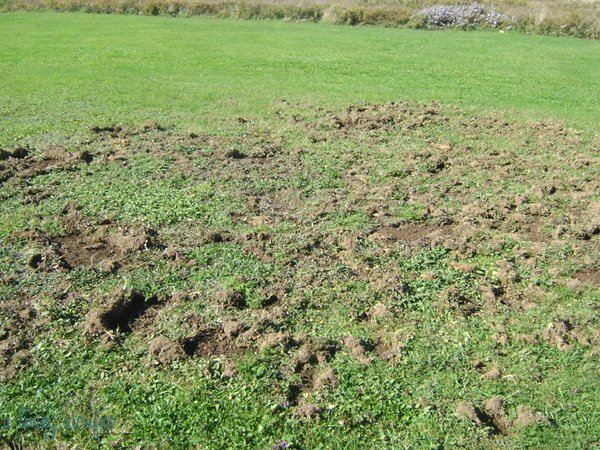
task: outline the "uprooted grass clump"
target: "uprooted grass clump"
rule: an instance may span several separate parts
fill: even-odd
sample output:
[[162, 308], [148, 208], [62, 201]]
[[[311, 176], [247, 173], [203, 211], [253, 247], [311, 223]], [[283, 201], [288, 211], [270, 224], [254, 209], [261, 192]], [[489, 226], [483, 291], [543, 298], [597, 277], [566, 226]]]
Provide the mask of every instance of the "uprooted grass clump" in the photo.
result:
[[[287, 447], [309, 448], [335, 439], [333, 446], [357, 448], [375, 443], [399, 447], [411, 444], [478, 446], [558, 446], [568, 433], [576, 446], [587, 447], [596, 439], [597, 386], [588, 376], [597, 369], [598, 327], [595, 311], [599, 277], [598, 136], [549, 121], [522, 123], [494, 115], [476, 116], [436, 103], [355, 104], [339, 111], [303, 107], [283, 102], [267, 128], [238, 116], [221, 135], [195, 130], [191, 133], [151, 124], [139, 128], [98, 124], [76, 148], [66, 148], [59, 142], [31, 148], [20, 158], [9, 148], [1, 164], [0, 257], [0, 355], [3, 359], [1, 401], [6, 406], [2, 431], [4, 442], [59, 442], [82, 445], [146, 445], [267, 447], [285, 441]], [[64, 425], [70, 417], [99, 411], [113, 420], [96, 432]], [[53, 435], [35, 425], [40, 417], [58, 425]]]

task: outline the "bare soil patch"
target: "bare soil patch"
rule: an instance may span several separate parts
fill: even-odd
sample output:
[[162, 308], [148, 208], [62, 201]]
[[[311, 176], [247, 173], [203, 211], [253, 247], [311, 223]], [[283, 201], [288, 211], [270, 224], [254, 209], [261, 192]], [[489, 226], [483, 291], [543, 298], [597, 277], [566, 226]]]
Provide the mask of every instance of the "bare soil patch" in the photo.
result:
[[117, 332], [129, 333], [133, 331], [136, 321], [142, 317], [150, 306], [155, 305], [159, 302], [158, 297], [146, 297], [143, 293], [136, 290], [129, 290], [125, 291], [119, 288], [114, 292], [103, 300], [102, 304], [93, 306], [83, 324], [83, 330], [86, 335], [92, 337], [100, 337], [107, 341], [112, 340], [112, 333]]
[[428, 224], [411, 223], [397, 226], [383, 227], [375, 231], [372, 235], [373, 237], [381, 239], [386, 242], [393, 243], [397, 241], [409, 242], [414, 242], [433, 236], [440, 236], [452, 234], [453, 227], [452, 225], [440, 226]]
[[575, 274], [575, 279], [576, 279], [584, 283], [595, 285], [600, 285], [600, 269], [585, 269], [580, 271]]
[[246, 350], [244, 347], [238, 346], [233, 338], [229, 336], [220, 328], [207, 328], [200, 331], [196, 334], [183, 340], [182, 345], [183, 349], [188, 356], [199, 356], [209, 358], [219, 356], [225, 356], [242, 355]]

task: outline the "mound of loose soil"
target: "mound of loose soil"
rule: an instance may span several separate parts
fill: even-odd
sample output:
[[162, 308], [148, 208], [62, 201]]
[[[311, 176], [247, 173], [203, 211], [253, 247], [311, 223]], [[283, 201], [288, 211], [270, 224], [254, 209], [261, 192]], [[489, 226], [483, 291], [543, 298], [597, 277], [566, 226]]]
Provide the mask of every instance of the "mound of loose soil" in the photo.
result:
[[157, 297], [146, 297], [142, 292], [130, 289], [126, 290], [119, 288], [110, 295], [103, 299], [101, 303], [97, 305], [93, 305], [83, 325], [83, 330], [86, 335], [92, 337], [101, 337], [106, 341], [112, 340], [114, 332], [130, 333], [132, 331], [136, 321], [145, 313], [149, 306], [159, 303]]

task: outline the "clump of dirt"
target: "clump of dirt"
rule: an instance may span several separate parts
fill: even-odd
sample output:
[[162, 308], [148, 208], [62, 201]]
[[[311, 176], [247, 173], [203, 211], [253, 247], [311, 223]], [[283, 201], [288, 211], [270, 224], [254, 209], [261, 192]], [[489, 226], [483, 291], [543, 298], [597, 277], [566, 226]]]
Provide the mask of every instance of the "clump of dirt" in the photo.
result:
[[2, 328], [0, 328], [0, 379], [8, 379], [13, 377], [24, 367], [28, 366], [32, 359], [29, 350], [37, 337], [43, 330], [43, 324], [39, 321], [35, 306], [30, 296], [23, 297], [9, 298], [5, 298], [0, 301], [0, 318], [2, 321]]
[[60, 252], [54, 246], [43, 240], [37, 242], [31, 247], [25, 250], [23, 255], [28, 267], [34, 271], [47, 272], [54, 271], [69, 270], [70, 268], [69, 264], [65, 261]]
[[83, 324], [83, 330], [85, 335], [89, 337], [100, 337], [103, 341], [108, 342], [114, 340], [114, 332], [130, 333], [132, 331], [136, 321], [144, 314], [149, 306], [154, 305], [158, 303], [158, 297], [146, 297], [142, 292], [133, 289], [125, 290], [119, 288], [106, 298], [104, 300], [103, 304], [92, 308]]
[[311, 338], [306, 340], [292, 358], [292, 364], [296, 373], [300, 373], [304, 371], [307, 366], [313, 366], [317, 364], [325, 364], [333, 357], [338, 350], [338, 346], [336, 342], [331, 340], [314, 338]]
[[525, 427], [536, 423], [540, 423], [547, 422], [548, 418], [542, 413], [536, 411], [529, 406], [521, 405], [517, 409], [517, 416], [513, 423], [513, 426], [518, 427]]
[[363, 364], [368, 365], [372, 363], [372, 357], [367, 354], [374, 350], [374, 346], [369, 342], [365, 340], [356, 337], [350, 334], [347, 335], [343, 337], [343, 341], [344, 345], [348, 348], [352, 356], [358, 361]]
[[45, 321], [39, 316], [33, 295], [28, 293], [12, 297], [5, 296], [0, 299], [0, 379], [9, 379], [14, 377], [18, 372], [32, 363], [33, 359], [30, 350], [38, 336], [45, 331]]
[[29, 366], [32, 360], [32, 356], [28, 349], [19, 349], [12, 353], [10, 357], [6, 355], [10, 352], [5, 348], [3, 343], [0, 343], [0, 355], [4, 361], [3, 367], [0, 370], [0, 379], [8, 380], [16, 376], [19, 371]]
[[154, 233], [150, 230], [142, 228], [127, 228], [119, 229], [114, 232], [109, 232], [109, 226], [103, 225], [86, 234], [86, 230], [55, 239], [58, 251], [70, 268], [89, 267], [99, 264], [106, 270], [111, 271], [118, 267], [119, 260], [127, 256], [127, 254], [135, 252], [152, 245], [151, 238]]
[[391, 102], [383, 104], [369, 103], [349, 106], [342, 114], [327, 113], [325, 125], [344, 132], [361, 131], [375, 131], [382, 132], [396, 130], [408, 130], [420, 127], [430, 123], [438, 123], [447, 120], [441, 113], [440, 105], [434, 102], [429, 105], [417, 105], [406, 102]]
[[217, 302], [221, 305], [225, 307], [231, 307], [239, 309], [247, 308], [247, 304], [245, 296], [242, 292], [232, 288], [226, 288], [221, 290], [217, 294]]
[[[237, 340], [238, 344], [247, 347], [252, 347], [257, 346], [262, 349], [268, 346], [276, 346], [282, 343], [291, 347], [298, 345], [288, 333], [282, 333], [283, 327], [279, 320], [281, 317], [275, 314], [275, 311], [266, 311], [262, 310], [259, 314], [249, 328], [244, 325], [244, 331], [239, 335]], [[284, 335], [279, 337], [280, 332]]]
[[0, 149], [0, 161], [8, 160], [9, 158], [18, 159], [23, 159], [27, 157], [30, 153], [30, 149], [26, 147], [19, 146], [11, 151], [3, 150], [5, 149]]
[[371, 236], [374, 238], [389, 244], [399, 241], [411, 243], [423, 240], [430, 239], [441, 236], [451, 234], [453, 229], [453, 225], [438, 226], [425, 223], [409, 223], [404, 225], [383, 227], [375, 230]]
[[474, 273], [477, 268], [478, 267], [474, 264], [463, 262], [450, 262], [450, 265], [461, 272], [466, 273]]
[[470, 420], [474, 425], [481, 426], [490, 426], [491, 418], [486, 414], [479, 408], [474, 406], [472, 402], [468, 401], [462, 401], [457, 405], [456, 412], [460, 417], [464, 417]]
[[243, 159], [247, 157], [247, 155], [237, 149], [228, 149], [223, 152], [223, 156], [226, 158], [237, 159]]
[[371, 321], [375, 322], [392, 316], [392, 312], [385, 304], [381, 303], [377, 303], [370, 308], [366, 313], [366, 318]]
[[501, 397], [492, 397], [485, 402], [483, 408], [475, 407], [470, 401], [464, 401], [458, 404], [457, 409], [457, 414], [470, 420], [475, 425], [488, 427], [492, 433], [496, 433], [507, 434], [508, 428], [508, 424], [505, 411], [502, 405], [503, 401]]
[[442, 300], [442, 306], [444, 306], [457, 311], [466, 316], [472, 315], [480, 311], [481, 307], [476, 300], [472, 298], [456, 286], [450, 286], [441, 292]]
[[509, 427], [509, 421], [503, 406], [503, 398], [498, 396], [494, 396], [487, 400], [486, 401], [483, 406], [483, 410], [497, 431], [503, 434], [507, 434]]
[[[26, 179], [49, 173], [56, 170], [70, 170], [77, 164], [81, 162], [88, 163], [93, 162], [94, 156], [89, 150], [83, 150], [80, 154], [75, 154], [68, 151], [57, 145], [50, 145], [45, 151], [43, 156], [33, 153], [31, 149], [24, 147], [18, 147], [11, 153], [4, 152], [7, 156], [4, 160], [8, 160], [8, 166], [4, 168], [0, 168], [0, 180], [6, 181], [15, 176], [19, 178]], [[31, 201], [36, 202], [36, 198], [32, 196]]]
[[583, 283], [600, 286], [600, 269], [584, 269], [577, 272], [573, 277]]
[[537, 412], [531, 407], [522, 405], [517, 408], [517, 416], [515, 420], [511, 422], [508, 417], [503, 404], [503, 398], [498, 396], [494, 396], [485, 401], [482, 408], [478, 408], [468, 401], [460, 402], [457, 406], [456, 412], [460, 417], [464, 417], [470, 420], [474, 425], [487, 427], [492, 434], [499, 433], [503, 435], [507, 435], [513, 432], [513, 428], [528, 426], [535, 423], [547, 422], [547, 418], [541, 413]]
[[314, 418], [318, 416], [322, 413], [323, 409], [322, 407], [314, 403], [302, 400], [295, 409], [293, 414], [295, 417]]
[[201, 330], [192, 336], [184, 339], [182, 342], [182, 346], [185, 353], [190, 356], [198, 356], [206, 358], [210, 358], [220, 356], [229, 356], [240, 355], [245, 352], [245, 348], [237, 345], [234, 339], [226, 334], [222, 328], [214, 327], [208, 327]]
[[235, 338], [248, 329], [248, 326], [242, 322], [237, 318], [233, 317], [223, 318], [222, 322], [223, 330], [225, 334], [228, 338]]
[[281, 347], [285, 349], [289, 349], [293, 347], [298, 345], [298, 344], [289, 333], [281, 332], [270, 332], [263, 335], [258, 345], [259, 350], [261, 351], [267, 348], [272, 348]]
[[572, 348], [574, 342], [578, 342], [583, 345], [590, 345], [591, 343], [589, 338], [579, 329], [575, 325], [572, 320], [566, 319], [568, 320], [561, 320], [549, 324], [547, 328], [541, 331], [541, 335], [542, 337], [548, 345], [555, 345], [560, 350], [568, 350]]
[[152, 358], [160, 364], [167, 364], [182, 358], [186, 355], [181, 346], [176, 342], [162, 335], [160, 335], [151, 342], [149, 346], [149, 353]]
[[166, 127], [158, 123], [157, 121], [153, 120], [146, 120], [141, 126], [141, 131], [146, 133], [152, 131], [166, 131]]
[[294, 405], [298, 405], [302, 402], [301, 398], [302, 394], [312, 391], [316, 388], [322, 388], [328, 383], [333, 386], [337, 381], [335, 374], [327, 369], [322, 373], [318, 374], [318, 368], [324, 366], [328, 368], [327, 364], [333, 357], [338, 350], [338, 344], [334, 341], [322, 338], [318, 338], [303, 336], [296, 336], [288, 343], [292, 346], [301, 345], [299, 349], [295, 351], [291, 359], [293, 373], [300, 375], [300, 383], [295, 383], [289, 386], [287, 396], [287, 400]]
[[337, 387], [339, 383], [339, 379], [332, 367], [327, 367], [314, 378], [314, 388], [319, 391], [325, 389], [323, 388], [329, 387], [333, 388]]
[[69, 164], [73, 164], [82, 161], [86, 163], [91, 163], [95, 156], [87, 150], [83, 150], [80, 154], [75, 154], [57, 145], [51, 145], [46, 149], [43, 161], [47, 163], [46, 168], [49, 171], [57, 168], [61, 168]]
[[412, 333], [409, 333], [400, 331], [396, 331], [390, 336], [385, 336], [379, 340], [379, 341], [375, 347], [376, 354], [392, 363], [396, 363], [399, 359], [403, 350], [407, 347], [414, 337]]
[[505, 283], [513, 283], [520, 282], [521, 278], [514, 263], [504, 260], [500, 260], [496, 262], [498, 269], [495, 273], [496, 278]]
[[497, 380], [501, 378], [502, 374], [500, 370], [496, 367], [491, 368], [485, 372], [484, 377], [490, 380]]
[[499, 345], [502, 346], [506, 346], [510, 342], [510, 338], [509, 334], [503, 331], [495, 332], [492, 336], [493, 340]]
[[61, 268], [68, 269], [99, 266], [103, 271], [113, 272], [126, 264], [127, 260], [132, 254], [141, 250], [158, 246], [156, 239], [157, 233], [150, 229], [142, 226], [124, 227], [116, 227], [108, 221], [97, 222], [89, 220], [78, 213], [72, 213], [64, 219], [65, 235], [51, 238], [43, 235], [34, 236], [34, 241], [42, 245], [42, 251], [33, 249], [27, 257], [27, 263], [32, 269], [49, 271]]

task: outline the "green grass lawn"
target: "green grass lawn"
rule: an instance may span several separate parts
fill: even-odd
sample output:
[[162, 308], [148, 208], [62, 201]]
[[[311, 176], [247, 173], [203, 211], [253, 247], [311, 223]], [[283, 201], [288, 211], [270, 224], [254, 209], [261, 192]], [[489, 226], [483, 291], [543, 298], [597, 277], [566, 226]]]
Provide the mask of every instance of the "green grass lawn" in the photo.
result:
[[435, 32], [358, 27], [225, 20], [71, 14], [12, 13], [0, 15], [0, 143], [42, 132], [72, 131], [107, 121], [138, 122], [147, 119], [167, 118], [183, 126], [205, 123], [234, 114], [265, 116], [279, 99], [338, 106], [361, 100], [385, 101], [406, 98], [425, 101], [435, 99], [479, 110], [500, 108], [535, 117], [558, 117], [579, 125], [595, 124], [600, 118], [600, 42], [491, 32]]
[[600, 437], [599, 383], [600, 163], [598, 126], [600, 97], [600, 42], [485, 32], [435, 32], [268, 22], [66, 14], [0, 13], [0, 212], [0, 446], [106, 448], [237, 448], [294, 449], [433, 448], [592, 448]]

